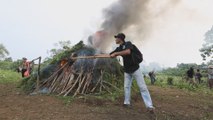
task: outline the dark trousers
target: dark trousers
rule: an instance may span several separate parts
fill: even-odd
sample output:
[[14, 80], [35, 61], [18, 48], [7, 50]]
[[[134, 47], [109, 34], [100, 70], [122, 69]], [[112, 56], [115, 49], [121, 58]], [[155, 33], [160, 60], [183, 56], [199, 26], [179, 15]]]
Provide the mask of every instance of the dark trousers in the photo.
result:
[[213, 88], [213, 79], [209, 79], [208, 82], [210, 90], [211, 89]]
[[24, 74], [27, 70], [28, 69], [23, 69], [21, 70], [22, 76], [23, 77], [25, 77]]
[[155, 77], [150, 77], [151, 81], [151, 83], [153, 86], [156, 80]]

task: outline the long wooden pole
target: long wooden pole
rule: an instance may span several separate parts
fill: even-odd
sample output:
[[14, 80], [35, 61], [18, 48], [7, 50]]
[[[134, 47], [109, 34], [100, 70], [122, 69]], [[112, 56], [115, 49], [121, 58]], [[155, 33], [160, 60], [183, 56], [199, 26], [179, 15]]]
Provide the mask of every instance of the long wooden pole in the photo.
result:
[[39, 84], [40, 80], [40, 67], [41, 61], [41, 57], [38, 57], [39, 61], [38, 65], [37, 78], [37, 82], [36, 91], [40, 90], [39, 89], [40, 82]]
[[81, 56], [75, 57], [71, 57], [71, 59], [89, 59], [102, 58], [111, 58], [109, 54], [98, 54], [100, 55], [87, 56]]

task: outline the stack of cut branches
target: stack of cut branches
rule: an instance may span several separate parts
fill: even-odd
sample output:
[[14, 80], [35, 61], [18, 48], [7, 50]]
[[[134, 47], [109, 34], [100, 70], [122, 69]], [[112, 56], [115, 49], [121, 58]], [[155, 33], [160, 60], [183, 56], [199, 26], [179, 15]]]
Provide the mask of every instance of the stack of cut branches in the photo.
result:
[[92, 70], [89, 72], [85, 72], [85, 71], [81, 69], [79, 73], [74, 72], [74, 68], [68, 64], [65, 64], [56, 71], [47, 79], [40, 84], [41, 85], [40, 88], [48, 88], [49, 92], [52, 93], [56, 93], [56, 94], [65, 96], [70, 95], [74, 96], [74, 97], [79, 94], [86, 94], [90, 93], [101, 92], [104, 90], [110, 93], [111, 93], [112, 89], [114, 90], [115, 89], [119, 90], [119, 89], [110, 83], [104, 80], [103, 81], [103, 77], [104, 71], [102, 70], [101, 69], [100, 76], [97, 80], [94, 81], [93, 70]]

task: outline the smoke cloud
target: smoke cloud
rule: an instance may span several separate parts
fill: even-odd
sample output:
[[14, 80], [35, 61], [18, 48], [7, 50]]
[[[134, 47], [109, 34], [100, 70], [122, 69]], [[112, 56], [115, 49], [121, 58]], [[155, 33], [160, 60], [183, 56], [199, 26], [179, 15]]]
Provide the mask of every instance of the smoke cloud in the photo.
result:
[[102, 34], [95, 34], [89, 37], [89, 43], [93, 45], [93, 47], [103, 50], [103, 51], [107, 49], [106, 45], [107, 46], [111, 46], [111, 45], [114, 41], [114, 40], [113, 36], [118, 33], [122, 32], [124, 33], [132, 39], [137, 42], [141, 42], [143, 40], [147, 40], [151, 34], [156, 22], [157, 21], [163, 17], [166, 13], [174, 8], [178, 4], [180, 0], [166, 0], [162, 1], [152, 0], [118, 0], [118, 1], [114, 3], [110, 6], [107, 8], [103, 10], [103, 16], [104, 20], [102, 24], [101, 25], [100, 29], [98, 32]]

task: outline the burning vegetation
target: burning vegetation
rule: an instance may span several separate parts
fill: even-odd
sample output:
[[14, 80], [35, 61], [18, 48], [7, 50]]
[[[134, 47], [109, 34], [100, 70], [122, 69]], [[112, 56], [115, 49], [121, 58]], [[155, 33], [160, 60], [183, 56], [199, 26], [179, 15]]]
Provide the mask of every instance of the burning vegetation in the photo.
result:
[[37, 74], [33, 74], [29, 77], [24, 79], [22, 83], [22, 87], [28, 92], [33, 92], [33, 91], [45, 93], [51, 93], [59, 95], [68, 96], [66, 95], [75, 96], [81, 94], [97, 93], [102, 92], [107, 92], [111, 93], [114, 90], [119, 90], [119, 86], [123, 84], [117, 80], [122, 79], [123, 75], [122, 73], [122, 69], [117, 59], [105, 58], [99, 58], [79, 59], [73, 60], [69, 57], [74, 53], [78, 56], [88, 56], [95, 55], [96, 51], [94, 48], [84, 45], [82, 41], [77, 44], [71, 48], [55, 56], [50, 60], [49, 59], [49, 64], [45, 65], [41, 71], [41, 74], [39, 82], [40, 83], [36, 83]]

